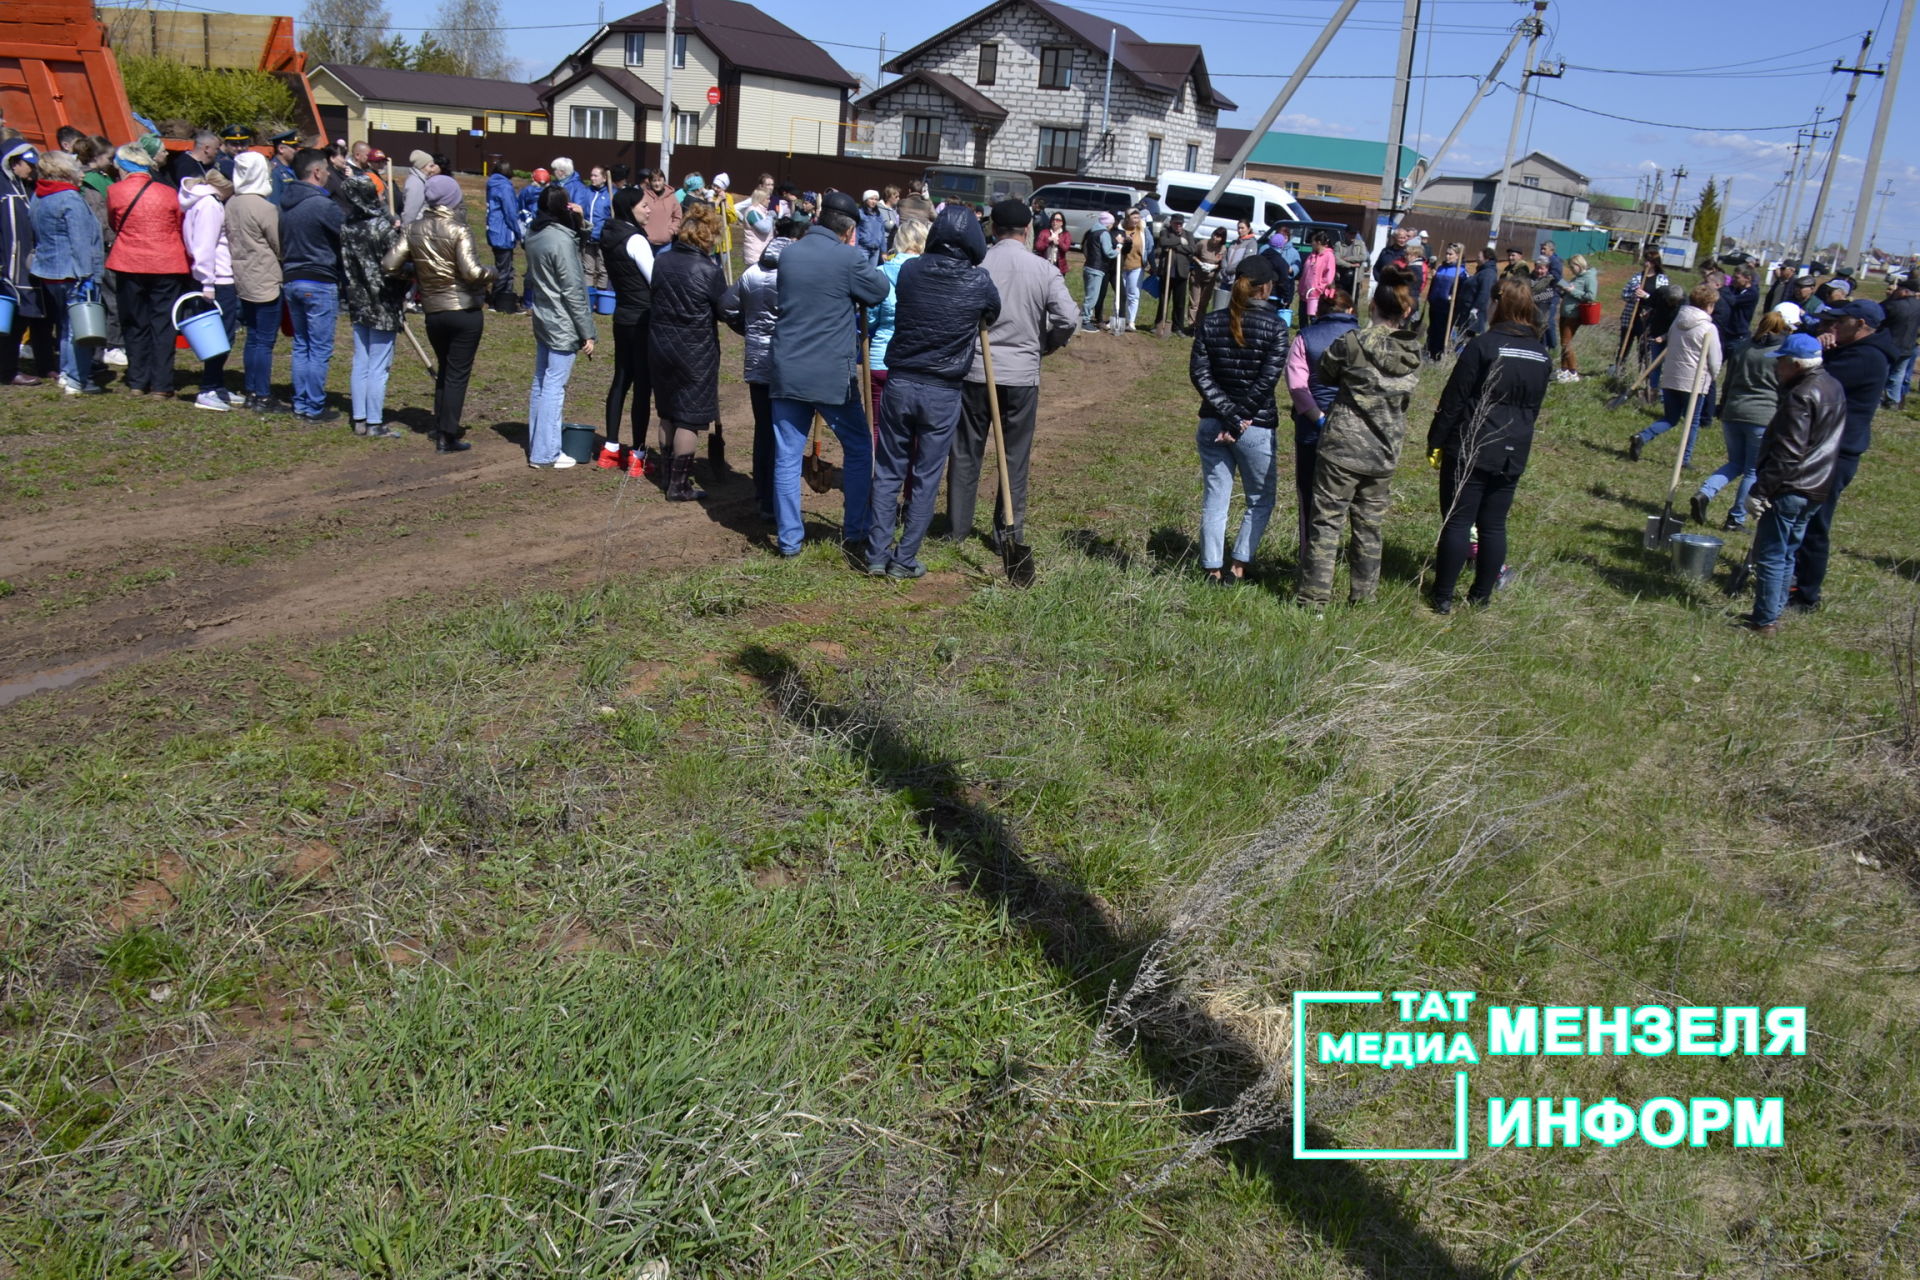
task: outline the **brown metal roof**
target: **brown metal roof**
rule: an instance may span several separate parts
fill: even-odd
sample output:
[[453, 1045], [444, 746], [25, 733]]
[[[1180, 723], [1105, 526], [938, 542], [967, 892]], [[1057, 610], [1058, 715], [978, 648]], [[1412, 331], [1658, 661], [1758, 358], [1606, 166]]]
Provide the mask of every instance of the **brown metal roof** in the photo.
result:
[[519, 114], [539, 114], [545, 110], [537, 89], [527, 83], [435, 73], [328, 63], [316, 70], [325, 70], [364, 100], [462, 108], [478, 114], [490, 111]]
[[926, 70], [915, 70], [897, 80], [871, 92], [856, 101], [861, 104], [871, 104], [899, 89], [914, 83], [923, 83], [952, 98], [967, 116], [982, 120], [1001, 121], [1007, 118], [1008, 112], [1001, 106], [958, 78], [948, 74]]
[[631, 100], [644, 107], [657, 111], [663, 107], [663, 98], [660, 92], [632, 73], [622, 68], [588, 64], [572, 74], [539, 89], [543, 103], [549, 103], [560, 93], [590, 76], [598, 75]]
[[[754, 6], [733, 0], [676, 0], [676, 32], [695, 32], [716, 50], [725, 61], [738, 69], [855, 89], [859, 82], [818, 46]], [[612, 33], [665, 31], [665, 5], [656, 5], [611, 22], [607, 28]]]

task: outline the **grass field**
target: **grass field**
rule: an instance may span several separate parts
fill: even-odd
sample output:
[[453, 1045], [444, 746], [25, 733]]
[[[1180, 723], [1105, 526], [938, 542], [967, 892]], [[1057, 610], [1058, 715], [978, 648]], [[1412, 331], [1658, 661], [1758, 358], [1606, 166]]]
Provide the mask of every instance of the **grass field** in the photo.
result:
[[[459, 602], [399, 603], [341, 639], [282, 638], [169, 655], [15, 705], [0, 722], [0, 1275], [23, 1276], [1379, 1277], [1908, 1276], [1920, 1271], [1920, 957], [1912, 914], [1920, 882], [1920, 708], [1913, 699], [1920, 463], [1914, 418], [1885, 414], [1841, 517], [1826, 606], [1764, 643], [1729, 625], [1741, 602], [1673, 576], [1639, 539], [1665, 488], [1674, 436], [1624, 461], [1637, 410], [1605, 411], [1601, 380], [1553, 388], [1513, 519], [1513, 583], [1487, 612], [1433, 617], [1418, 596], [1439, 520], [1431, 473], [1413, 448], [1397, 481], [1380, 601], [1314, 621], [1291, 605], [1291, 473], [1249, 589], [1203, 587], [1191, 552], [1198, 502], [1184, 346], [1136, 335], [1130, 344], [1129, 411], [1045, 459], [1032, 505], [1040, 582], [1014, 591], [978, 545], [931, 555], [932, 576], [910, 587], [855, 577], [830, 549], [564, 587], [502, 581]], [[1499, 1149], [1432, 1163], [1292, 1159], [1291, 994], [1333, 989], [1474, 990], [1485, 1004], [1807, 1006], [1806, 1057], [1493, 1058], [1472, 1070], [1474, 1095], [1783, 1097], [1783, 1147]], [[1329, 1068], [1308, 1081], [1316, 1142], [1353, 1148], [1443, 1133], [1444, 1076]], [[203, 464], [179, 449], [156, 457], [159, 490]], [[1430, 374], [1412, 417], [1422, 435], [1442, 378]], [[1582, 339], [1585, 364], [1604, 367], [1605, 330]]]

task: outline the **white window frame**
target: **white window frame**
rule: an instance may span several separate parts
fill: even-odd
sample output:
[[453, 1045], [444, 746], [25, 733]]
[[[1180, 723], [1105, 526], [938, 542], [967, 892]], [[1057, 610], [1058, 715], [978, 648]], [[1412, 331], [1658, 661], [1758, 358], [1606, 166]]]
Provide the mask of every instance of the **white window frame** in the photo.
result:
[[673, 59], [673, 68], [678, 69], [684, 69], [688, 64], [688, 57], [689, 37], [687, 33], [676, 33], [674, 38]]
[[431, 118], [427, 117], [416, 117], [415, 122], [415, 132], [422, 133], [438, 132]]
[[674, 128], [674, 145], [679, 146], [699, 146], [700, 117], [698, 113], [675, 110], [673, 114]]
[[613, 108], [575, 105], [569, 108], [569, 125], [571, 136], [601, 140], [614, 140], [617, 134]]
[[[625, 34], [623, 50], [624, 61], [626, 66], [638, 66], [644, 64], [646, 58], [647, 32], [630, 32]], [[638, 54], [636, 58], [636, 45]]]

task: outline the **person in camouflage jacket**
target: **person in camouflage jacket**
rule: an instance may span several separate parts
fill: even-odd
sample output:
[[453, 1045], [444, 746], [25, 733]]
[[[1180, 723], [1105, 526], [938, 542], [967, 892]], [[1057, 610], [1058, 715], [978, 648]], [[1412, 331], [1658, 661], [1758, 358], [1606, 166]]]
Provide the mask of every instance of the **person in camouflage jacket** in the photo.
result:
[[1314, 610], [1324, 609], [1331, 596], [1335, 564], [1343, 532], [1351, 525], [1349, 602], [1369, 602], [1377, 591], [1381, 556], [1381, 524], [1390, 499], [1390, 482], [1407, 429], [1406, 414], [1420, 370], [1420, 340], [1408, 320], [1412, 310], [1411, 276], [1390, 267], [1372, 299], [1372, 325], [1343, 334], [1323, 355], [1314, 376], [1321, 384], [1338, 387], [1337, 397], [1323, 419], [1314, 472], [1307, 539], [1295, 601]]

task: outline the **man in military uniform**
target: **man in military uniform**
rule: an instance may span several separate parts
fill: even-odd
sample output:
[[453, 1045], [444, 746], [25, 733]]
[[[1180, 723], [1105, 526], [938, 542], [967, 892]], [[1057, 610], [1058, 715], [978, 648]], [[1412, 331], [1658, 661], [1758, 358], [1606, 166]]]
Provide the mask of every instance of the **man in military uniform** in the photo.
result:
[[240, 125], [229, 125], [220, 133], [220, 142], [215, 164], [221, 173], [231, 182], [237, 156], [251, 145], [254, 135], [252, 130]]

